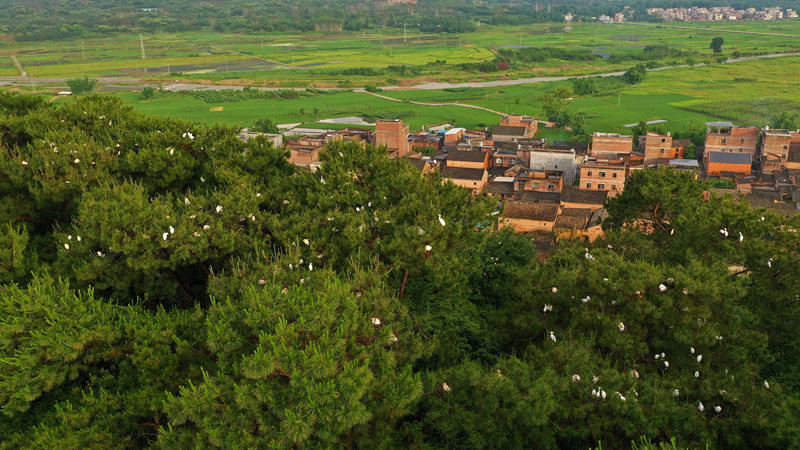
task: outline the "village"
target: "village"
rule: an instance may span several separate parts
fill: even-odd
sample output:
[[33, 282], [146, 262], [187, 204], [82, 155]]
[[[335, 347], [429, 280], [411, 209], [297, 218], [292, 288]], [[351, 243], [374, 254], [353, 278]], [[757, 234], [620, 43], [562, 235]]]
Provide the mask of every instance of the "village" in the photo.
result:
[[[518, 233], [532, 233], [535, 240], [545, 246], [563, 239], [582, 239], [591, 242], [602, 235], [601, 221], [605, 214], [604, 202], [624, 191], [626, 181], [634, 171], [666, 168], [693, 173], [695, 179], [710, 180], [718, 193], [729, 193], [747, 200], [753, 207], [765, 207], [782, 214], [794, 214], [800, 207], [800, 130], [786, 130], [737, 125], [730, 122], [706, 122], [705, 147], [697, 152], [697, 159], [685, 159], [686, 149], [693, 143], [689, 140], [674, 139], [670, 133], [647, 132], [636, 139], [631, 135], [595, 132], [589, 142], [552, 141], [536, 137], [539, 125], [547, 125], [531, 116], [505, 115], [491, 131], [459, 128], [448, 124], [434, 125], [412, 133], [401, 120], [377, 120], [374, 129], [350, 127], [313, 135], [288, 137], [278, 134], [267, 135], [275, 146], [285, 147], [290, 162], [299, 167], [314, 171], [320, 166], [320, 154], [330, 142], [345, 140], [385, 147], [390, 157], [405, 159], [423, 174], [438, 172], [442, 180], [469, 189], [474, 196], [493, 196], [498, 200], [499, 228], [509, 227]], [[244, 130], [239, 137], [246, 140], [261, 134]]]

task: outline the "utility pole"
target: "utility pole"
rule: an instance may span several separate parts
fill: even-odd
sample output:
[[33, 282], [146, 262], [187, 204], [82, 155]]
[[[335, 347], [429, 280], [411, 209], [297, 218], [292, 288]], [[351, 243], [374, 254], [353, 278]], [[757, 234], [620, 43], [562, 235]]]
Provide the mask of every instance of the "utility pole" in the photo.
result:
[[140, 35], [140, 40], [141, 52], [141, 56], [142, 60], [144, 60], [146, 59], [145, 50], [143, 42], [143, 38], [141, 32]]
[[618, 97], [618, 108], [621, 104], [621, 94], [619, 94]]
[[407, 43], [407, 32], [406, 30], [407, 24], [405, 21], [403, 25], [404, 27], [404, 43]]
[[84, 42], [85, 41], [81, 40], [81, 44], [83, 57], [83, 61], [86, 62], [86, 60], [85, 49]]
[[263, 34], [261, 34], [260, 37], [261, 48], [263, 49], [264, 46], [263, 41]]

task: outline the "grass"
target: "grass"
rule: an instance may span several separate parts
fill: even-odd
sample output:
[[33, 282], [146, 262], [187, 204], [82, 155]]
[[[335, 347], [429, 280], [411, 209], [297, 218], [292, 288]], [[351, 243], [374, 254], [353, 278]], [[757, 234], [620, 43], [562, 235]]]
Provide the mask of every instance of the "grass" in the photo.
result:
[[[208, 104], [194, 97], [182, 96], [172, 96], [145, 101], [141, 100], [140, 94], [133, 92], [115, 94], [138, 110], [147, 113], [205, 123], [222, 123], [240, 126], [250, 125], [259, 118], [268, 117], [277, 123], [313, 122], [323, 119], [363, 114], [383, 114], [388, 116], [399, 110], [415, 111], [417, 115], [404, 118], [404, 122], [409, 124], [412, 130], [419, 130], [424, 125], [453, 121], [459, 125], [476, 126], [480, 123], [492, 124], [500, 121], [498, 116], [488, 112], [455, 106], [436, 107], [400, 103], [371, 96], [363, 93], [349, 92], [291, 99], [272, 99], [252, 100], [230, 103]], [[319, 128], [334, 128], [335, 124], [322, 124]], [[223, 107], [222, 111], [210, 111], [216, 107]], [[316, 107], [320, 112], [313, 112]]]
[[[669, 121], [660, 125], [666, 131], [679, 131], [691, 123], [718, 120], [712, 110], [697, 110], [710, 102], [754, 101], [761, 98], [780, 98], [784, 102], [800, 97], [800, 80], [790, 83], [786, 82], [790, 74], [800, 72], [800, 57], [789, 57], [776, 61], [764, 60], [651, 72], [644, 83], [590, 96], [577, 97], [570, 101], [569, 108], [587, 114], [587, 131], [628, 132], [624, 124], [661, 119]], [[413, 111], [417, 114], [403, 119], [415, 131], [426, 125], [455, 120], [457, 126], [472, 127], [497, 124], [500, 117], [489, 112], [456, 106], [426, 106], [388, 100], [357, 92], [346, 91], [340, 93], [302, 97], [295, 99], [269, 99], [222, 103], [207, 103], [190, 96], [169, 94], [163, 98], [143, 102], [137, 92], [114, 93], [140, 111], [207, 123], [218, 122], [241, 126], [251, 125], [259, 117], [268, 117], [279, 123], [313, 122], [328, 118], [368, 114], [391, 116], [399, 111]], [[571, 85], [568, 81], [483, 89], [386, 91], [382, 93], [394, 98], [436, 103], [456, 101], [488, 107], [497, 111], [542, 116], [541, 96], [558, 86]], [[320, 124], [319, 128], [334, 128], [333, 124]], [[214, 107], [223, 107], [222, 111], [210, 111]], [[744, 125], [748, 120], [738, 120]]]

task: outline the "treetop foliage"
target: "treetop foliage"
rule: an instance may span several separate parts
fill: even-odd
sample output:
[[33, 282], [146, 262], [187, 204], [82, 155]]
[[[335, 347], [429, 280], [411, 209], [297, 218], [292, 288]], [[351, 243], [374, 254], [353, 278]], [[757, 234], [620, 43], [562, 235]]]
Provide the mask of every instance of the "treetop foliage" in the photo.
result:
[[[265, 139], [239, 140], [234, 129], [144, 116], [108, 97], [87, 95], [56, 105], [25, 95], [0, 94], [0, 425], [0, 447], [401, 447], [629, 447], [632, 441], [730, 448], [785, 448], [796, 442], [800, 351], [794, 327], [800, 317], [799, 220], [754, 209], [734, 198], [709, 195], [707, 185], [670, 170], [636, 171], [622, 194], [607, 202], [606, 237], [590, 245], [565, 241], [542, 263], [529, 236], [491, 231], [496, 203], [389, 157], [380, 149], [351, 142], [335, 142], [322, 152], [322, 165], [315, 173], [296, 169]], [[554, 102], [571, 93], [553, 92]]]

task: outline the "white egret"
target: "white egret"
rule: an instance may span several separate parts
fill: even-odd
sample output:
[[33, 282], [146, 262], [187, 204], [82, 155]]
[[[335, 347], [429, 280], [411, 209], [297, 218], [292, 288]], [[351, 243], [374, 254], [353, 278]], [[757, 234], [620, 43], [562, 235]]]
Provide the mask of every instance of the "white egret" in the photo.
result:
[[221, 205], [217, 205], [215, 209], [216, 211], [216, 213], [218, 213], [222, 212], [223, 208]]
[[445, 220], [442, 217], [440, 213], [438, 216], [439, 223], [440, 221], [441, 226], [445, 226], [446, 224]]
[[766, 381], [765, 379], [763, 384], [766, 389], [769, 389], [770, 387], [770, 386], [767, 380]]
[[184, 199], [184, 203], [187, 205], [191, 204], [190, 203], [190, 199], [189, 201], [188, 197], [185, 197]]
[[557, 342], [557, 338], [556, 337], [552, 331], [550, 331], [549, 334], [549, 338], [550, 338], [552, 342]]
[[203, 226], [203, 230], [209, 230], [211, 228], [210, 225], [207, 224]]
[[742, 242], [743, 240], [743, 235], [740, 231], [739, 233], [739, 242]]
[[423, 248], [425, 248], [425, 251], [430, 252], [432, 250], [432, 246], [428, 245], [427, 245]]
[[606, 393], [604, 390], [601, 390], [600, 394], [602, 399], [606, 399], [607, 394]]
[[445, 382], [446, 383], [442, 383], [442, 389], [446, 392], [450, 392], [451, 390], [451, 389], [447, 383]]
[[552, 311], [552, 305], [548, 304], [545, 304], [543, 308], [543, 312], [548, 312]]
[[664, 363], [665, 368], [668, 368], [669, 366], [669, 362], [665, 360]]
[[699, 402], [697, 408], [700, 412], [703, 412], [704, 410], [704, 406], [702, 402]]
[[695, 371], [694, 373], [694, 377], [697, 378], [699, 378], [700, 374], [699, 371]]
[[625, 330], [625, 326], [623, 322], [620, 322], [618, 326], [620, 332], [624, 332]]
[[694, 347], [690, 347], [690, 353], [693, 354], [695, 353], [695, 351]]
[[717, 405], [714, 409], [716, 413], [720, 413], [722, 409], [721, 406]]
[[309, 271], [313, 271], [313, 263], [309, 263], [308, 267]]
[[580, 382], [580, 376], [578, 374], [574, 374], [572, 377], [572, 381], [578, 383], [576, 382]]
[[665, 292], [667, 289], [667, 287], [663, 284], [659, 284], [658, 288], [660, 292]]
[[699, 354], [696, 359], [697, 363], [700, 363], [702, 360], [702, 354]]
[[672, 396], [675, 397], [679, 397], [680, 393], [681, 392], [677, 389], [674, 389], [671, 393]]
[[551, 290], [552, 293], [557, 293], [558, 291], [557, 287], [552, 287]]
[[175, 230], [174, 230], [173, 226], [169, 226], [169, 232], [170, 234], [174, 234]]
[[166, 240], [168, 239], [169, 233], [165, 232], [162, 236], [163, 240], [167, 241]]
[[376, 317], [372, 317], [371, 319], [371, 323], [376, 326], [378, 326], [381, 324], [381, 320], [380, 319]]
[[65, 243], [64, 246], [65, 249], [69, 250], [70, 247], [69, 244]]
[[588, 295], [580, 300], [584, 303], [588, 303], [591, 299], [592, 298]]

